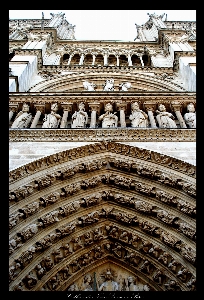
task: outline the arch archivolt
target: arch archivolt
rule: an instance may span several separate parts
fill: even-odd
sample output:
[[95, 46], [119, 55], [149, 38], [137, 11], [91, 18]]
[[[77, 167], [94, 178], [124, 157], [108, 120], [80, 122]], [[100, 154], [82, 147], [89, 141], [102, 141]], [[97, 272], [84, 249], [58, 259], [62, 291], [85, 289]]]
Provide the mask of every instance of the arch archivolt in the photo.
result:
[[[100, 285], [104, 278], [101, 274], [110, 268], [122, 290], [126, 288], [126, 280], [128, 276], [134, 276], [142, 291], [147, 285], [150, 290], [194, 290], [196, 258], [195, 251], [196, 226], [195, 221], [196, 208], [195, 195], [195, 167], [176, 159], [143, 149], [110, 142], [84, 146], [58, 153], [26, 165], [10, 172], [10, 218], [9, 223], [10, 233], [9, 242], [10, 290], [66, 290], [74, 283], [81, 289], [83, 277], [89, 273], [94, 281], [95, 274]], [[171, 280], [176, 281], [171, 288]]]
[[97, 91], [103, 90], [103, 85], [107, 79], [113, 78], [114, 82], [115, 90], [117, 90], [118, 85], [126, 81], [130, 82], [132, 86], [130, 90], [131, 91], [183, 91], [183, 88], [179, 85], [175, 83], [170, 80], [166, 80], [150, 75], [142, 73], [132, 74], [130, 73], [121, 75], [121, 71], [119, 74], [116, 70], [114, 71], [108, 72], [104, 70], [101, 73], [97, 68], [97, 73], [93, 70], [89, 72], [86, 69], [86, 75], [83, 71], [81, 74], [64, 74], [56, 75], [54, 79], [46, 80], [42, 81], [34, 86], [28, 91], [33, 92], [61, 92], [77, 90], [75, 91], [84, 90], [83, 83], [84, 80], [90, 81], [97, 85]]

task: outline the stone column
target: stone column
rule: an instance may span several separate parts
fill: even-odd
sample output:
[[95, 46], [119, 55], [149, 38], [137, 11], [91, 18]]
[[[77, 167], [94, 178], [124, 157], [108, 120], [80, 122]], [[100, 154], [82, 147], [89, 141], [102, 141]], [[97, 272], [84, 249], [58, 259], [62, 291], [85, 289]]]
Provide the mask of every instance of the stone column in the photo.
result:
[[96, 57], [94, 53], [93, 55], [93, 59], [92, 63], [93, 67], [95, 64], [95, 59]]
[[144, 67], [144, 63], [141, 55], [139, 56], [141, 63], [142, 67]]
[[13, 116], [14, 112], [18, 111], [17, 110], [18, 104], [9, 104], [9, 122], [10, 122]]
[[117, 60], [117, 66], [119, 66], [119, 56], [116, 56]]
[[120, 124], [122, 128], [126, 127], [125, 117], [125, 113], [127, 105], [126, 103], [116, 103], [117, 109], [118, 110], [120, 111]]
[[183, 128], [187, 128], [187, 127], [183, 118], [181, 114], [181, 110], [182, 104], [177, 101], [173, 101], [172, 103], [171, 101], [171, 106], [177, 117], [180, 125], [182, 129]]
[[155, 111], [155, 103], [149, 102], [151, 103], [147, 102], [144, 102], [144, 106], [148, 113], [149, 119], [150, 120], [151, 128], [157, 128], [155, 120], [153, 114], [154, 109]]
[[99, 115], [100, 103], [93, 102], [95, 103], [88, 103], [91, 110], [91, 117], [90, 128], [96, 128], [96, 113], [98, 113]]
[[108, 65], [108, 55], [106, 54], [104, 54], [104, 66]]
[[36, 128], [37, 125], [41, 115], [42, 112], [43, 114], [44, 110], [45, 104], [41, 105], [43, 104], [34, 104], [34, 105], [36, 109], [36, 113], [31, 125], [30, 128]]
[[132, 66], [132, 63], [131, 56], [132, 55], [128, 54], [128, 66]]
[[82, 52], [80, 59], [79, 65], [83, 65], [84, 58], [84, 54]]
[[68, 128], [66, 127], [67, 125], [68, 113], [72, 111], [72, 103], [61, 103], [61, 105], [63, 108], [63, 116], [61, 121], [60, 128]]
[[72, 55], [69, 56], [71, 57], [69, 57], [67, 65], [70, 65], [72, 57]]

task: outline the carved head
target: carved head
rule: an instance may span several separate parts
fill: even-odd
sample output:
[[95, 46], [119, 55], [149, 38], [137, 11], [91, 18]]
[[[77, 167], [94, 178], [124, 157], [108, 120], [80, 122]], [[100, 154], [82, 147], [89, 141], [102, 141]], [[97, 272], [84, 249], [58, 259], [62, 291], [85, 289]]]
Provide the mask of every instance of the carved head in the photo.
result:
[[108, 111], [110, 112], [113, 111], [113, 108], [111, 103], [107, 103], [105, 106], [105, 111], [109, 112]]
[[139, 110], [139, 104], [136, 102], [132, 103], [131, 106], [132, 110]]
[[163, 104], [159, 104], [158, 109], [161, 111], [166, 111], [166, 109], [164, 105]]
[[58, 109], [58, 104], [57, 103], [53, 103], [51, 106], [51, 111], [55, 111], [55, 113]]
[[83, 102], [79, 103], [79, 110], [83, 110], [84, 111], [85, 110], [85, 106]]
[[194, 104], [193, 103], [189, 103], [187, 106], [187, 111], [190, 112], [195, 112]]
[[22, 107], [22, 111], [25, 112], [29, 112], [29, 105], [26, 103], [24, 103]]

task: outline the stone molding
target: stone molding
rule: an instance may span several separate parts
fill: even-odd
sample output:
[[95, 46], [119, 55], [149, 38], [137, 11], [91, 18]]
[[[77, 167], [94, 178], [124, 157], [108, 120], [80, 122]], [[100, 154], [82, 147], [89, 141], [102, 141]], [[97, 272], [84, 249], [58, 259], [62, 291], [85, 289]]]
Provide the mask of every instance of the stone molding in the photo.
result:
[[93, 129], [89, 128], [89, 129], [30, 129], [20, 129], [22, 130], [14, 129], [9, 129], [9, 142], [30, 142], [34, 141], [49, 142], [58, 141], [63, 142], [93, 142], [95, 141], [100, 142], [104, 141], [127, 142], [142, 142], [146, 141], [153, 142], [151, 141], [161, 142], [165, 141], [166, 142], [196, 142], [196, 129], [166, 129], [166, 130], [150, 128], [144, 129], [135, 129], [129, 128], [125, 129], [121, 128], [114, 129]]

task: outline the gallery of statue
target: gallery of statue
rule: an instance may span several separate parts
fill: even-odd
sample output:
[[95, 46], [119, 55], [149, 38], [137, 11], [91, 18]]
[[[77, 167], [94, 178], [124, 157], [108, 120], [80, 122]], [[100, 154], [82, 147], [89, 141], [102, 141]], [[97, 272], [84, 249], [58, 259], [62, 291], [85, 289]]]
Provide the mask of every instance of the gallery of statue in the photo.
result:
[[88, 41], [75, 39], [75, 25], [70, 24], [63, 13], [51, 13], [49, 19], [31, 19], [9, 20], [9, 291], [78, 291], [102, 293], [106, 291], [127, 293], [155, 291], [196, 291], [196, 95], [196, 22], [167, 20], [167, 15], [148, 14], [146, 24], [136, 25], [134, 41]]

